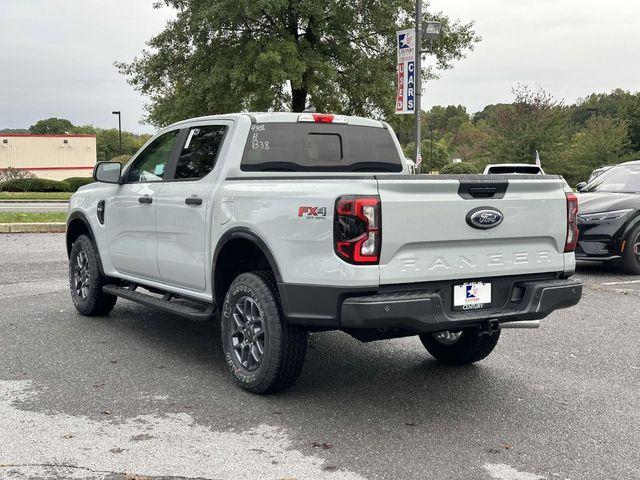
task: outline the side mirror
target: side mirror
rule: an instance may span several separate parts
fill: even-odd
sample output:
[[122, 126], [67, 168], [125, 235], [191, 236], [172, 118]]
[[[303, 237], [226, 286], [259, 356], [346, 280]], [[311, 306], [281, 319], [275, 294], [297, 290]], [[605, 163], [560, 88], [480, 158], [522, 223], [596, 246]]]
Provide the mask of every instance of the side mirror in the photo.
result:
[[580, 192], [587, 186], [587, 182], [581, 182], [576, 185], [576, 188], [579, 193]]
[[120, 180], [122, 167], [121, 163], [115, 162], [99, 162], [94, 168], [93, 177], [96, 182], [108, 183], [113, 184], [118, 184]]

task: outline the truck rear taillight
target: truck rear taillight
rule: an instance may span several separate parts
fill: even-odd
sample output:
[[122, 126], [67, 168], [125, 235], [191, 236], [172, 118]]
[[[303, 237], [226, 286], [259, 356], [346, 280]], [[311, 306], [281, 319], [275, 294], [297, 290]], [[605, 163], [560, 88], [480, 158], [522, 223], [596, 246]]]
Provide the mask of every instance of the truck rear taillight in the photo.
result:
[[382, 236], [381, 221], [381, 203], [379, 196], [344, 196], [337, 199], [336, 203], [334, 225], [334, 249], [337, 255], [346, 262], [356, 265], [375, 264], [379, 263]]
[[567, 233], [564, 252], [569, 253], [574, 252], [577, 244], [578, 236], [577, 218], [578, 212], [578, 200], [575, 194], [571, 193], [566, 193], [567, 217]]

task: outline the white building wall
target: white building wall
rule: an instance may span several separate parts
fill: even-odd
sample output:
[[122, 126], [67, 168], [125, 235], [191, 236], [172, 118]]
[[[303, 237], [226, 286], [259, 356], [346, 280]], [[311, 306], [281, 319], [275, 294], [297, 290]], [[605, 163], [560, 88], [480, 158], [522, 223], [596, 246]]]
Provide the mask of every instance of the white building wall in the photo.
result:
[[97, 159], [96, 144], [96, 137], [92, 135], [40, 135], [18, 134], [0, 134], [0, 169], [11, 167], [30, 171], [39, 178], [59, 180], [71, 177], [90, 177]]

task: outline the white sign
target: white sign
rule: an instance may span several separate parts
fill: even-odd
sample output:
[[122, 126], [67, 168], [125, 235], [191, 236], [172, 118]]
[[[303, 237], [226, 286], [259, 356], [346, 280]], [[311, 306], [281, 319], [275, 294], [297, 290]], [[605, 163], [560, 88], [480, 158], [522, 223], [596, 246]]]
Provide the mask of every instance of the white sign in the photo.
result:
[[398, 59], [397, 80], [396, 107], [396, 114], [415, 114], [415, 56], [416, 52], [415, 29], [405, 29], [397, 32], [397, 55]]

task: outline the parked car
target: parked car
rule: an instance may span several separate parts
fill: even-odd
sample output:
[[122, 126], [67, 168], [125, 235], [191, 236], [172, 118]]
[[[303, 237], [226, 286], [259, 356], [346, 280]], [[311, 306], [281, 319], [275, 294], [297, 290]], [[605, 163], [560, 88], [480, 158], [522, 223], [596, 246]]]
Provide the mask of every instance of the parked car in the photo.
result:
[[593, 171], [585, 185], [591, 182], [596, 178], [611, 168], [613, 168], [610, 166], [606, 166], [593, 170]]
[[581, 260], [611, 262], [629, 273], [640, 274], [640, 160], [618, 165], [610, 168], [586, 185], [579, 185], [579, 211], [578, 220], [579, 236], [576, 257]]
[[540, 166], [533, 164], [515, 164], [491, 164], [486, 166], [483, 173], [484, 175], [503, 174], [526, 174], [543, 175], [545, 174], [543, 170]]
[[524, 176], [411, 176], [391, 126], [376, 120], [320, 114], [269, 113], [213, 116], [184, 121], [160, 130], [122, 170], [120, 163], [99, 163], [94, 170], [95, 184], [83, 187], [70, 199], [67, 237], [71, 298], [81, 315], [107, 315], [120, 297], [189, 318], [221, 320], [222, 347], [229, 371], [239, 386], [256, 393], [274, 392], [292, 384], [302, 369], [309, 332], [341, 330], [365, 342], [418, 334], [426, 349], [442, 363], [461, 365], [476, 362], [491, 354], [504, 328], [534, 328], [552, 311], [577, 304], [583, 285], [574, 279], [577, 200], [561, 178], [551, 176], [533, 180]]

